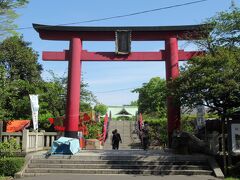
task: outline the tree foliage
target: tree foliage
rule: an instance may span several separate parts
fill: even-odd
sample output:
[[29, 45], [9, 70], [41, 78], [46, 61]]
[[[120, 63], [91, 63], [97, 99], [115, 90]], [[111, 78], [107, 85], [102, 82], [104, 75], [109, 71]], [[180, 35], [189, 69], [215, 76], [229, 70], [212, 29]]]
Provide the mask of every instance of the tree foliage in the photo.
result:
[[138, 104], [139, 112], [147, 114], [150, 114], [154, 116], [161, 117], [166, 117], [166, 81], [162, 79], [159, 77], [153, 77], [148, 83], [142, 84], [144, 85], [140, 88], [134, 90], [134, 92], [138, 92], [139, 94]]
[[90, 105], [93, 103], [98, 103], [96, 96], [89, 90], [87, 89], [88, 85], [86, 82], [85, 84], [82, 78], [81, 83], [81, 103], [86, 104], [86, 103]]
[[37, 52], [33, 50], [30, 46], [30, 43], [24, 41], [22, 37], [14, 36], [9, 38], [8, 38], [1, 43], [0, 46], [0, 65], [4, 67], [5, 71], [5, 75], [8, 80], [12, 81], [21, 79], [22, 80], [32, 83], [38, 82], [41, 78], [41, 74], [42, 66], [37, 62], [38, 56]]
[[130, 104], [130, 106], [138, 106], [138, 101], [136, 99], [135, 101], [131, 101]]
[[1, 158], [9, 157], [13, 157], [20, 148], [20, 145], [17, 144], [17, 140], [14, 138], [10, 138], [8, 141], [4, 142], [0, 142], [0, 150]]
[[[0, 120], [19, 119], [31, 119], [31, 109], [30, 105], [29, 94], [39, 94], [39, 103], [40, 107], [39, 112], [39, 121], [47, 121], [47, 117], [53, 117], [60, 116], [65, 114], [67, 87], [67, 77], [58, 77], [52, 72], [50, 72], [51, 80], [47, 81], [42, 80], [41, 76], [42, 66], [38, 62], [38, 54], [30, 47], [30, 43], [24, 41], [22, 37], [14, 36], [6, 39], [0, 44], [0, 97]], [[94, 95], [86, 89], [87, 84], [81, 82], [81, 102], [86, 106], [91, 107], [90, 103], [96, 101]]]
[[40, 76], [42, 68], [40, 64], [37, 61], [38, 55], [30, 46], [30, 44], [25, 42], [22, 37], [14, 36], [3, 41], [0, 45], [0, 78], [1, 88], [0, 92], [1, 98], [0, 111], [2, 111], [1, 115], [3, 119], [22, 118], [28, 118], [31, 113], [29, 102], [29, 94], [33, 94], [39, 92], [39, 84], [42, 81]]
[[95, 112], [100, 113], [100, 115], [105, 115], [107, 111], [107, 106], [103, 104], [96, 104], [94, 108]]
[[[66, 76], [60, 77], [55, 74], [51, 71], [49, 71], [51, 78], [50, 82], [45, 82], [45, 92], [44, 90], [45, 98], [43, 101], [48, 102], [48, 104], [51, 104], [50, 102], [52, 102], [52, 104], [50, 109], [54, 110], [56, 111], [52, 112], [54, 116], [64, 115], [65, 111], [67, 91], [67, 84], [68, 80]], [[81, 80], [81, 91], [80, 108], [80, 112], [88, 112], [92, 110], [92, 106], [91, 108], [92, 103], [97, 103], [97, 102], [96, 98], [92, 92], [87, 89], [88, 85], [88, 84]]]
[[190, 107], [195, 107], [200, 104], [207, 106], [213, 111], [217, 112], [222, 117], [230, 114], [236, 108], [240, 106], [240, 52], [239, 44], [240, 36], [240, 13], [239, 9], [233, 6], [229, 12], [221, 12], [214, 17], [208, 20], [208, 24], [212, 25], [213, 29], [208, 38], [202, 41], [201, 40], [201, 45], [206, 45], [205, 47], [207, 51], [206, 55], [192, 59], [181, 70], [180, 77], [175, 79], [170, 85], [172, 92], [176, 99], [180, 99], [181, 104]]
[[14, 24], [14, 21], [18, 16], [17, 12], [16, 14], [16, 9], [22, 7], [28, 3], [28, 0], [0, 0], [0, 39], [7, 36], [8, 34], [12, 34], [15, 33], [14, 28], [18, 27]]
[[[233, 3], [229, 10], [230, 11], [225, 11], [217, 13], [215, 16], [206, 20], [205, 24], [207, 24], [212, 30], [207, 38], [201, 41], [196, 41], [197, 45], [202, 49], [214, 54], [215, 50], [217, 50], [216, 48], [220, 47], [224, 47], [228, 49], [230, 48], [239, 47], [240, 43], [240, 36], [239, 32], [240, 28], [240, 11], [238, 7]], [[208, 28], [205, 29], [208, 31]]]

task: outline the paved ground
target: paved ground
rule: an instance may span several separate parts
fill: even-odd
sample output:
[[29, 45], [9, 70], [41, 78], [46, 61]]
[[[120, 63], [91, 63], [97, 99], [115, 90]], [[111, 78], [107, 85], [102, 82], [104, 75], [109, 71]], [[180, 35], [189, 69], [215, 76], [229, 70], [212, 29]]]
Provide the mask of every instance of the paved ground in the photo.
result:
[[107, 179], [116, 180], [217, 180], [217, 178], [210, 176], [191, 176], [177, 175], [157, 176], [150, 176], [130, 175], [87, 175], [65, 174], [60, 174], [56, 175], [48, 175], [32, 177], [25, 177], [18, 180], [44, 180], [42, 179], [51, 180], [109, 180]]

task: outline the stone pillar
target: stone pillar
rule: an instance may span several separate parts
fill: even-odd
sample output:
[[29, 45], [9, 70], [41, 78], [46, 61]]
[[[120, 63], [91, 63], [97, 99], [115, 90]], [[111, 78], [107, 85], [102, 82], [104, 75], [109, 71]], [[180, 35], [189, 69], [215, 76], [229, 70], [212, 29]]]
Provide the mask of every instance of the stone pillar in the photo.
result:
[[24, 129], [22, 133], [22, 151], [25, 153], [29, 152], [29, 130], [25, 129]]
[[[168, 81], [175, 78], [179, 76], [178, 54], [178, 41], [176, 37], [172, 37], [170, 38], [165, 40], [166, 60], [165, 59], [166, 67], [166, 80]], [[179, 129], [180, 127], [180, 107], [174, 103], [173, 97], [169, 96], [167, 98], [167, 109], [168, 129], [168, 143], [169, 148], [171, 146], [172, 138], [172, 134], [175, 129]]]
[[64, 124], [65, 128], [65, 137], [68, 137], [77, 138], [78, 127], [79, 121], [79, 114], [80, 100], [80, 96], [81, 66], [81, 54], [82, 46], [81, 39], [76, 37], [74, 37], [70, 42], [70, 56], [68, 68], [68, 84], [67, 101], [66, 112], [66, 116]]

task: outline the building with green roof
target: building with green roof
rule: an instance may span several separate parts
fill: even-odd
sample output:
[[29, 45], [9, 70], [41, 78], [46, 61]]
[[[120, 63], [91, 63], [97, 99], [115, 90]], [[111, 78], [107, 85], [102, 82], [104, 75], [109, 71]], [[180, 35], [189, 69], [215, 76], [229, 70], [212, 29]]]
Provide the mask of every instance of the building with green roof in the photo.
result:
[[136, 106], [129, 106], [125, 105], [123, 106], [108, 106], [108, 109], [107, 110], [109, 117], [111, 113], [111, 117], [113, 118], [124, 117], [128, 117], [131, 118], [131, 117], [135, 116], [138, 111], [138, 107]]

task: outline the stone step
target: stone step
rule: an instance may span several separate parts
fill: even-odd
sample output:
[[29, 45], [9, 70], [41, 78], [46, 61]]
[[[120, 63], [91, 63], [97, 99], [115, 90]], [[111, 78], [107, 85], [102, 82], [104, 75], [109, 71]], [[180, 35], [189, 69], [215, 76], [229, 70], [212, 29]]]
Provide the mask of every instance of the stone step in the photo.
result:
[[[120, 146], [119, 149], [120, 150], [130, 150], [128, 149], [134, 150], [132, 149], [142, 150], [143, 148], [139, 146], [135, 145], [137, 146], [122, 146], [124, 147]], [[112, 149], [112, 146], [105, 146], [104, 148], [105, 150], [109, 150]]]
[[110, 121], [110, 124], [117, 125], [122, 126], [120, 125], [125, 126], [126, 124], [126, 126], [131, 124], [128, 122], [124, 122], [126, 123], [119, 121], [121, 122], [116, 122]]
[[[120, 145], [119, 150], [128, 150], [134, 147], [126, 146], [121, 146]], [[112, 146], [106, 146], [105, 149], [107, 148], [108, 149], [112, 149]]]
[[[121, 139], [124, 140], [132, 140], [132, 138], [129, 134], [129, 136], [121, 136]], [[108, 140], [111, 141], [111, 137], [108, 137]]]
[[122, 160], [81, 160], [69, 159], [71, 160], [65, 159], [32, 159], [31, 162], [31, 164], [71, 164], [104, 164], [102, 165], [109, 164], [119, 164], [138, 165], [197, 165], [206, 166], [207, 164], [207, 162], [199, 161], [192, 161], [194, 162], [188, 161], [144, 161], [138, 160], [140, 161]]
[[[129, 148], [124, 150], [130, 150], [130, 149], [135, 147], [133, 145], [129, 145], [125, 144], [127, 145], [119, 145], [120, 150], [121, 149], [124, 148]], [[108, 148], [111, 147], [112, 149], [112, 145], [107, 145], [105, 146], [104, 147], [104, 148]]]
[[32, 160], [44, 159], [47, 160], [58, 159], [65, 160], [71, 160], [69, 161], [76, 160], [82, 161], [89, 160], [109, 160], [107, 161], [113, 160], [124, 161], [122, 160], [135, 161], [160, 161], [179, 162], [177, 161], [185, 162], [183, 161], [192, 162], [207, 162], [207, 156], [199, 154], [195, 155], [163, 155], [159, 154], [151, 155], [156, 151], [150, 151], [152, 150], [147, 151], [141, 150], [121, 150], [117, 151], [107, 150], [105, 151], [107, 152], [103, 151], [105, 155], [101, 154], [87, 155], [92, 151], [84, 151], [77, 155], [71, 156], [73, 155], [64, 155], [58, 154], [49, 156], [48, 159], [45, 159], [45, 157], [41, 155], [39, 156], [36, 155]]
[[129, 121], [110, 121], [109, 124], [109, 134], [108, 138], [105, 143], [104, 145], [104, 149], [112, 149], [111, 140], [111, 138], [110, 138], [112, 134], [110, 133], [114, 130], [117, 129], [121, 136], [122, 141], [123, 141], [121, 145], [120, 143], [120, 149], [131, 149], [135, 148], [133, 144], [133, 140], [131, 136], [131, 122]]
[[36, 175], [39, 173], [67, 173], [86, 174], [134, 174], [153, 175], [165, 175], [169, 174], [174, 175], [211, 175], [212, 171], [206, 170], [158, 170], [132, 169], [60, 169], [38, 168], [33, 168], [29, 169], [26, 169], [25, 173], [22, 175], [24, 175], [27, 173], [31, 173], [35, 175]]
[[[130, 147], [134, 146], [135, 143], [131, 143], [133, 142], [129, 143], [121, 143], [120, 142], [119, 147], [129, 147], [131, 149]], [[107, 144], [105, 144], [104, 147], [111, 147], [113, 146], [109, 143]]]
[[[125, 147], [123, 148], [128, 147], [130, 150], [131, 148], [129, 147], [133, 147], [132, 146], [131, 144], [121, 144], [118, 146], [122, 148]], [[103, 147], [112, 147], [112, 145], [106, 145]]]
[[138, 165], [120, 164], [41, 164], [34, 163], [29, 165], [28, 168], [47, 168], [52, 169], [56, 168], [67, 169], [135, 169], [154, 170], [170, 170], [168, 169], [175, 170], [210, 170], [209, 167], [205, 166], [193, 165]]
[[[124, 147], [122, 148], [117, 149], [120, 150], [127, 150], [131, 149], [134, 150], [138, 150], [140, 148], [136, 147]], [[112, 150], [112, 147], [105, 147], [107, 148], [103, 148], [106, 150]]]
[[[123, 144], [131, 145], [132, 141], [128, 140], [122, 138], [122, 143], [120, 141], [120, 144]], [[105, 145], [109, 144], [110, 146], [111, 144], [111, 139], [108, 143], [106, 140]]]
[[131, 127], [129, 126], [121, 127], [123, 126], [111, 126], [113, 127], [109, 127], [109, 131], [111, 132], [116, 129], [119, 131], [129, 130]]
[[179, 155], [170, 153], [170, 151], [166, 150], [165, 151], [153, 150], [146, 151], [140, 150], [102, 150], [98, 151], [90, 150], [88, 151], [83, 151], [75, 155], [52, 155], [46, 158], [44, 155], [34, 155], [29, 162], [25, 171], [21, 173], [25, 176], [30, 176], [48, 174], [60, 173], [83, 174], [130, 174], [153, 175], [165, 175], [169, 174], [180, 175], [211, 175], [213, 172], [208, 163], [208, 156], [203, 155], [199, 154], [191, 155]]
[[132, 125], [128, 123], [120, 123], [122, 122], [118, 123], [113, 123], [111, 121], [109, 127], [117, 127], [115, 126], [122, 127], [128, 127]]

